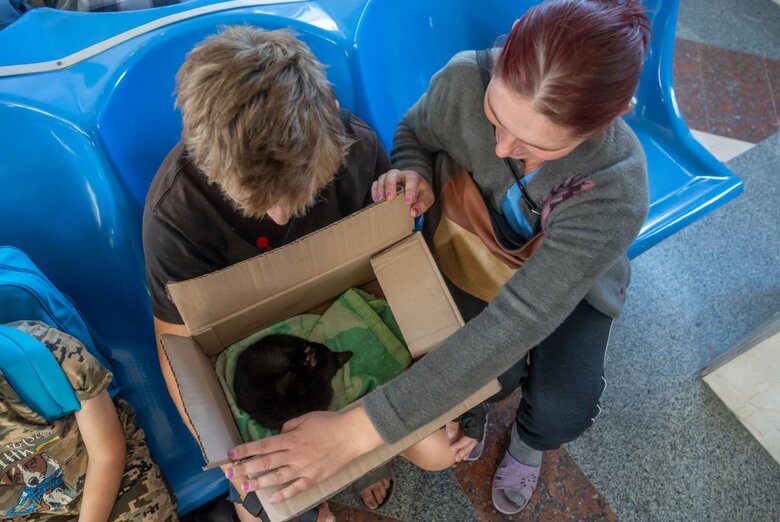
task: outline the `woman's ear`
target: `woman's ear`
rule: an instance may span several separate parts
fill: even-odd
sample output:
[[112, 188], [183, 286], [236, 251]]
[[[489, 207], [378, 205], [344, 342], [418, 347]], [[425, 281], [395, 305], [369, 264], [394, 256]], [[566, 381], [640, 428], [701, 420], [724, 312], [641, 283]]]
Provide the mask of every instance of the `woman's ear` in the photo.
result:
[[632, 102], [628, 102], [624, 108], [619, 114], [618, 116], [621, 116], [626, 114], [632, 110], [633, 109], [633, 105]]

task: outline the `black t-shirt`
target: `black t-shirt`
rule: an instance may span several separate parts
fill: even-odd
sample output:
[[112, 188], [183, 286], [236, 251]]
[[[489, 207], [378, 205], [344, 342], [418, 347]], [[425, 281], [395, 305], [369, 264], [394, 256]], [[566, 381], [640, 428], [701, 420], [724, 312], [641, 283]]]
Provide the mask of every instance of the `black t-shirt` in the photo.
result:
[[303, 217], [291, 219], [287, 225], [279, 226], [268, 218], [254, 219], [244, 217], [220, 191], [216, 186], [208, 183], [204, 174], [191, 163], [181, 142], [170, 152], [157, 172], [147, 195], [143, 216], [143, 244], [153, 314], [162, 321], [177, 324], [184, 323], [164, 287], [167, 283], [198, 277], [250, 258], [297, 239], [362, 209], [372, 202], [370, 189], [373, 181], [391, 168], [386, 152], [373, 129], [356, 117], [351, 115], [349, 131], [355, 141], [349, 151], [346, 161], [333, 180], [319, 195], [314, 206]]

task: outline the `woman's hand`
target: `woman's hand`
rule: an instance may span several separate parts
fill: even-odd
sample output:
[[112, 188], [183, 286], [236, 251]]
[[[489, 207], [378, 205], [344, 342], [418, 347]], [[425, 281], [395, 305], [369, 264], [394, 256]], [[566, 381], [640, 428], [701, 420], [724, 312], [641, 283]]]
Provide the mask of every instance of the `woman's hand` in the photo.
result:
[[354, 459], [381, 445], [382, 441], [362, 407], [358, 406], [342, 413], [328, 412], [313, 412], [287, 422], [281, 434], [238, 446], [229, 452], [229, 459], [233, 461], [246, 460], [231, 466], [226, 473], [229, 479], [238, 478], [243, 493], [290, 482], [286, 487], [272, 495], [269, 500], [273, 503], [283, 501], [301, 493], [333, 475]]
[[399, 186], [403, 188], [405, 201], [411, 208], [412, 217], [417, 217], [426, 211], [433, 205], [435, 198], [432, 187], [428, 181], [415, 171], [393, 169], [380, 176], [372, 185], [372, 197], [375, 202], [394, 199], [396, 195], [396, 190]]

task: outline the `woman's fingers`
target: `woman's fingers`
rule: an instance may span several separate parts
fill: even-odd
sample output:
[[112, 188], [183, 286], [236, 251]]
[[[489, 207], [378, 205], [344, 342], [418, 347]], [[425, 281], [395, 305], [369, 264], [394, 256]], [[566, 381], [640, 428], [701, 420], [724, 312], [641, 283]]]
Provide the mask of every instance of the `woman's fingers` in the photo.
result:
[[373, 182], [371, 191], [373, 202], [380, 202], [384, 200], [384, 184], [386, 175], [382, 174], [377, 180]]
[[276, 492], [269, 497], [269, 500], [272, 504], [286, 500], [302, 493], [314, 485], [314, 482], [310, 479], [306, 477], [301, 477], [282, 489]]
[[383, 192], [384, 199], [391, 201], [395, 198], [396, 192], [397, 187], [399, 182], [399, 175], [402, 172], [395, 169], [389, 171], [384, 175], [385, 177]]
[[408, 171], [404, 171], [402, 181], [404, 184], [405, 202], [410, 205], [416, 202], [418, 197], [418, 188], [422, 178]]
[[251, 477], [279, 469], [286, 464], [285, 452], [277, 452], [275, 453], [258, 455], [258, 456], [240, 463], [232, 466], [227, 470], [226, 475], [228, 479], [235, 477]]
[[236, 461], [255, 456], [272, 453], [286, 449], [287, 438], [283, 435], [277, 435], [279, 436], [266, 438], [254, 441], [237, 446], [228, 452], [228, 458], [232, 461]]
[[432, 187], [428, 181], [415, 171], [401, 171], [394, 169], [382, 174], [372, 185], [371, 193], [373, 201], [377, 202], [394, 200], [398, 186], [404, 189], [405, 194], [404, 199], [411, 208], [410, 212], [415, 218], [426, 211], [433, 205], [435, 198]]
[[331, 476], [357, 457], [379, 446], [382, 440], [362, 408], [359, 406], [343, 413], [327, 412], [314, 412], [290, 421], [283, 427], [284, 433], [235, 447], [230, 453], [231, 460], [247, 459], [233, 464], [234, 477], [240, 477], [240, 483], [251, 491], [269, 486], [284, 485], [284, 489], [271, 496], [271, 501], [284, 500], [302, 492], [317, 483]]
[[275, 485], [284, 484], [291, 481], [294, 477], [293, 467], [285, 466], [270, 471], [250, 479], [251, 475], [242, 477], [239, 480], [242, 492], [256, 491], [256, 490]]
[[435, 201], [435, 197], [433, 193], [433, 189], [425, 178], [420, 178], [417, 199], [413, 207], [413, 211], [416, 209], [415, 217], [427, 211], [432, 206]]

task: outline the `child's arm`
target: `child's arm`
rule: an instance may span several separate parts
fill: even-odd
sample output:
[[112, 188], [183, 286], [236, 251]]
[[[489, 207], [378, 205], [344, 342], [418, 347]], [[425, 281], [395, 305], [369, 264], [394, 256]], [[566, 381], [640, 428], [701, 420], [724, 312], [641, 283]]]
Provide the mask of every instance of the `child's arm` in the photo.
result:
[[99, 395], [86, 401], [75, 415], [88, 455], [88, 464], [79, 519], [79, 522], [107, 521], [116, 501], [126, 461], [125, 436], [113, 403], [108, 393], [104, 391]]

